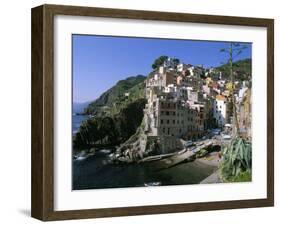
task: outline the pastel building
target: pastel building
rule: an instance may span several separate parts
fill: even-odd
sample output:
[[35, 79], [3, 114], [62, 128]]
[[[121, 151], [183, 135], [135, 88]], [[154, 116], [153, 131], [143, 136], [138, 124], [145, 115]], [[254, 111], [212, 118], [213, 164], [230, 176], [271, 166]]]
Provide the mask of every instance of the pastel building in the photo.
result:
[[213, 114], [215, 121], [216, 125], [221, 128], [224, 126], [227, 121], [227, 116], [228, 118], [227, 111], [227, 100], [224, 96], [220, 95], [217, 95], [214, 101], [213, 110]]

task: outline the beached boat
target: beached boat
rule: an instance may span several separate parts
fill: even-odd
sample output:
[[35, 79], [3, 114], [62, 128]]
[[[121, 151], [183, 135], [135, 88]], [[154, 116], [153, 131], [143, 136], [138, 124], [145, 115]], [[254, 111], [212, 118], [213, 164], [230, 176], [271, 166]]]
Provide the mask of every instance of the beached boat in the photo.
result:
[[154, 186], [161, 186], [161, 182], [147, 182], [149, 183], [145, 183], [143, 184], [147, 187]]

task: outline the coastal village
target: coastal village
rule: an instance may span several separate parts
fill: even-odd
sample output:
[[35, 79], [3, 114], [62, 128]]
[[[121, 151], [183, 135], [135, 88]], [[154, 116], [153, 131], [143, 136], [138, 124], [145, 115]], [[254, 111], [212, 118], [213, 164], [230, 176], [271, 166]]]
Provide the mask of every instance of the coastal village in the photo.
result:
[[[190, 146], [193, 142], [200, 141], [208, 141], [208, 146], [217, 144], [228, 143], [232, 136], [234, 131], [233, 124], [238, 123], [239, 133], [248, 140], [251, 140], [251, 81], [236, 80], [232, 82], [229, 77], [223, 76], [222, 72], [214, 68], [206, 68], [189, 64], [181, 63], [179, 61], [169, 57], [164, 62], [158, 69], [150, 73], [146, 81], [145, 96], [147, 100], [144, 111], [143, 130], [137, 132], [137, 136], [133, 136], [118, 149], [117, 156], [119, 160], [127, 162], [143, 159], [147, 154], [152, 155], [163, 155], [176, 152]], [[237, 122], [234, 122], [235, 118], [233, 112], [234, 109], [239, 112]], [[235, 102], [235, 108], [233, 107], [232, 94]], [[125, 94], [129, 96], [130, 92]]]
[[[88, 182], [94, 187], [115, 187], [130, 186], [134, 182], [133, 186], [153, 186], [175, 184], [204, 183], [238, 182], [251, 181], [251, 161], [252, 157], [251, 134], [251, 59], [242, 60], [247, 63], [243, 70], [241, 64], [233, 71], [227, 63], [222, 67], [211, 67], [207, 68], [202, 65], [192, 65], [175, 58], [165, 56], [164, 60], [160, 57], [154, 61], [160, 61], [147, 76], [130, 77], [117, 83], [115, 87], [102, 94], [99, 99], [95, 101], [93, 106], [89, 105], [86, 110], [89, 119], [82, 123], [74, 138], [77, 144], [84, 144], [82, 151], [74, 152], [74, 168], [88, 167], [80, 171], [75, 171], [74, 188], [80, 189], [89, 187]], [[113, 183], [110, 178], [98, 173], [102, 168], [117, 178]], [[88, 181], [90, 171], [96, 177]], [[128, 81], [138, 81], [130, 87]], [[120, 92], [123, 85], [130, 88]], [[119, 138], [119, 144], [114, 144]], [[112, 104], [107, 104], [110, 99]], [[127, 131], [131, 131], [130, 136]], [[94, 164], [89, 164], [90, 160]]]

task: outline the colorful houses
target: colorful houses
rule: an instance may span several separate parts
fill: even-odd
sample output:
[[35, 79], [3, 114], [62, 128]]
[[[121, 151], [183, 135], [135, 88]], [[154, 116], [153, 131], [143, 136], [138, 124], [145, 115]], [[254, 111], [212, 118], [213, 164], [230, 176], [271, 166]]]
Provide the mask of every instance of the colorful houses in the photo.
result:
[[[160, 152], [165, 153], [170, 151], [176, 149], [180, 139], [190, 140], [194, 140], [204, 136], [207, 130], [217, 127], [224, 128], [225, 124], [231, 123], [232, 115], [231, 93], [229, 90], [229, 80], [213, 79], [209, 75], [220, 72], [208, 69], [208, 76], [204, 78], [205, 72], [203, 66], [193, 66], [189, 64], [179, 63], [172, 58], [168, 58], [159, 68], [150, 75], [146, 82], [146, 93], [147, 103], [144, 110], [145, 132], [150, 140], [156, 144], [160, 144]], [[246, 89], [239, 91], [240, 100]], [[244, 112], [247, 112], [248, 105], [244, 104]]]

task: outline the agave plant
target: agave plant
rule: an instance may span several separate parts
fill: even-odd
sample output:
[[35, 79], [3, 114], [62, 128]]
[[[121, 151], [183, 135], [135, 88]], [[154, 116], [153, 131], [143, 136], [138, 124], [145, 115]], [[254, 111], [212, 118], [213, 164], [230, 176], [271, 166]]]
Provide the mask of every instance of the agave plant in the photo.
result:
[[237, 137], [233, 139], [229, 145], [223, 148], [223, 158], [222, 160], [220, 170], [221, 168], [221, 175], [223, 180], [228, 181], [233, 181], [242, 173], [247, 172], [245, 171], [251, 172], [252, 156], [252, 151], [251, 142], [246, 141], [245, 139], [240, 137]]

